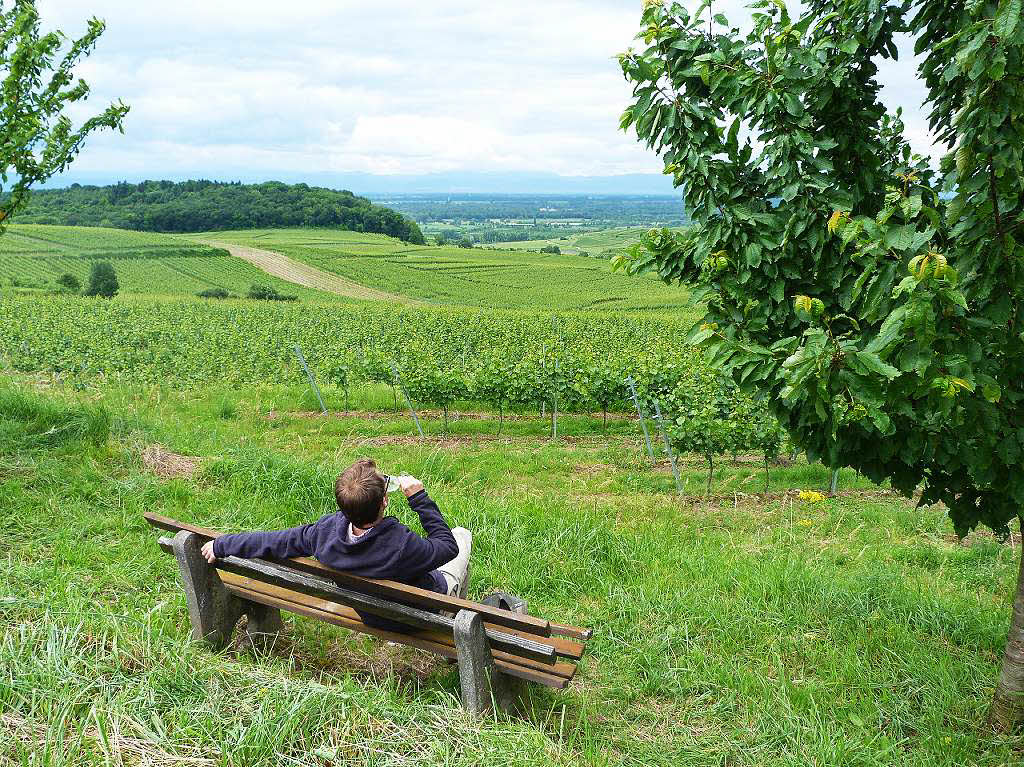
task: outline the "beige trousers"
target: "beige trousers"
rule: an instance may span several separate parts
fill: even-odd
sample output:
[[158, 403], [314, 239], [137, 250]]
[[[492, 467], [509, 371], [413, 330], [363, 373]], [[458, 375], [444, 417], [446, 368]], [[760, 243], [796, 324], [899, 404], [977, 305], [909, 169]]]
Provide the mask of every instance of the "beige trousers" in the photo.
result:
[[467, 528], [457, 527], [451, 530], [458, 545], [458, 554], [450, 561], [437, 569], [443, 575], [448, 586], [448, 595], [465, 598], [468, 591], [470, 559], [472, 544], [472, 534]]

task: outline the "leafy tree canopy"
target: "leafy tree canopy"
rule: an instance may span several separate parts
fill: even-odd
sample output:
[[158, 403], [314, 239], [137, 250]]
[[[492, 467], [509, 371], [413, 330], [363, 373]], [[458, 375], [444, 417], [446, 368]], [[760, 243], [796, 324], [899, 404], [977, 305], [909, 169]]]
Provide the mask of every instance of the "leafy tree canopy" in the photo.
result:
[[338, 191], [301, 184], [290, 185], [278, 182], [255, 184], [227, 183], [199, 180], [176, 183], [169, 181], [146, 181], [138, 184], [120, 183], [108, 186], [72, 186], [66, 189], [38, 191], [19, 219], [28, 223], [103, 226], [146, 231], [189, 232], [272, 227], [335, 227], [353, 231], [385, 234], [415, 244], [424, 244], [424, 238], [416, 223], [391, 209], [377, 205], [348, 191]]
[[[1021, 0], [811, 1], [805, 15], [792, 19], [782, 0], [754, 2], [753, 29], [745, 36], [705, 2], [692, 13], [677, 3], [647, 2], [643, 14], [644, 51], [629, 51], [619, 59], [636, 97], [621, 121], [664, 158], [666, 171], [684, 188], [694, 228], [685, 236], [656, 230], [617, 265], [694, 284], [708, 311], [691, 339], [740, 384], [764, 393], [796, 443], [831, 466], [850, 466], [909, 495], [920, 489], [922, 503], [944, 502], [960, 535], [982, 523], [1003, 534], [1024, 506], [1024, 336], [1021, 318], [1024, 199], [1024, 25]], [[899, 113], [890, 116], [879, 99], [878, 61], [898, 55], [894, 37], [901, 32], [915, 38], [933, 133], [948, 151], [934, 172], [930, 160], [914, 155], [905, 141]], [[998, 693], [992, 720], [1001, 727], [1024, 718], [1024, 650], [1010, 663], [1011, 647], [1024, 648], [1024, 593], [1022, 589], [1003, 673], [1017, 676]]]
[[80, 150], [87, 136], [101, 128], [120, 129], [129, 108], [119, 102], [75, 128], [65, 111], [69, 106], [87, 98], [90, 90], [86, 82], [75, 77], [74, 69], [94, 48], [104, 29], [104, 23], [94, 18], [90, 20], [85, 35], [71, 42], [59, 31], [42, 34], [35, 0], [0, 0], [0, 91], [0, 194], [0, 223], [24, 205], [33, 186], [66, 169]]
[[90, 272], [89, 282], [83, 295], [94, 297], [113, 298], [119, 290], [119, 283], [111, 263], [104, 261], [94, 263]]

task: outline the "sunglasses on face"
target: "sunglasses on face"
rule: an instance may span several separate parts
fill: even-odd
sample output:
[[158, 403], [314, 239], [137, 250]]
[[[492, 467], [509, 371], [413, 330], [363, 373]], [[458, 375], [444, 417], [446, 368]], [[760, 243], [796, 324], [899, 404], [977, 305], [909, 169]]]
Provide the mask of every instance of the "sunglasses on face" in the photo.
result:
[[388, 495], [400, 489], [400, 487], [397, 476], [388, 475], [381, 473], [385, 483], [385, 490]]

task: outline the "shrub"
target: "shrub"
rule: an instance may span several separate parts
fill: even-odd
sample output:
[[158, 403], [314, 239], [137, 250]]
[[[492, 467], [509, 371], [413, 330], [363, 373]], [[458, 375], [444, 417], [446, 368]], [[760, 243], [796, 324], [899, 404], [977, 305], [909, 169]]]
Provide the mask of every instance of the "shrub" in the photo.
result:
[[540, 253], [560, 255], [561, 253], [560, 247], [556, 245], [546, 246], [540, 249]]
[[58, 277], [56, 281], [57, 285], [71, 292], [78, 293], [81, 289], [81, 282], [76, 276], [69, 273], [64, 273]]
[[221, 299], [228, 299], [231, 295], [228, 291], [220, 287], [214, 287], [212, 288], [208, 288], [197, 293], [197, 296], [202, 298]]
[[119, 289], [119, 284], [113, 267], [108, 261], [94, 263], [91, 269], [89, 283], [84, 294], [88, 296], [97, 296], [111, 298], [116, 295]]
[[274, 287], [263, 285], [253, 284], [248, 291], [247, 297], [251, 299], [273, 301], [297, 301], [298, 297], [294, 295], [288, 295], [279, 293]]

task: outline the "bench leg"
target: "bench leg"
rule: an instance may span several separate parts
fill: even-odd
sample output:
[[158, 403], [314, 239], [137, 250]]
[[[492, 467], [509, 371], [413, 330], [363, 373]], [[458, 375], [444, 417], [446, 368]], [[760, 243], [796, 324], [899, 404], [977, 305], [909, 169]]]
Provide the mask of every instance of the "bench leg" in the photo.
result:
[[171, 541], [182, 579], [192, 627], [192, 636], [195, 640], [204, 641], [215, 649], [221, 649], [229, 643], [234, 629], [243, 614], [248, 615], [248, 633], [251, 639], [257, 639], [264, 644], [273, 639], [282, 626], [279, 610], [235, 597], [225, 588], [216, 569], [209, 564], [201, 554], [199, 538], [194, 534], [187, 531], [179, 531]]
[[253, 648], [265, 651], [271, 648], [283, 629], [283, 622], [278, 608], [268, 606], [244, 600], [238, 600], [243, 602], [248, 619], [246, 629], [248, 639]]
[[472, 610], [460, 610], [454, 621], [454, 638], [456, 646], [463, 706], [470, 715], [480, 716], [496, 705], [500, 710], [509, 711], [518, 700], [521, 690], [520, 681], [497, 671], [493, 663], [491, 652], [480, 615]]

